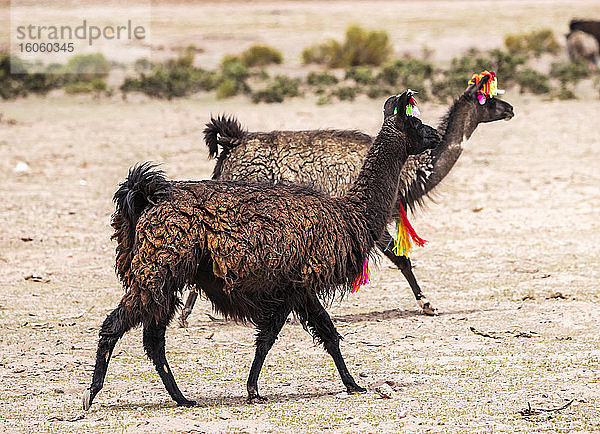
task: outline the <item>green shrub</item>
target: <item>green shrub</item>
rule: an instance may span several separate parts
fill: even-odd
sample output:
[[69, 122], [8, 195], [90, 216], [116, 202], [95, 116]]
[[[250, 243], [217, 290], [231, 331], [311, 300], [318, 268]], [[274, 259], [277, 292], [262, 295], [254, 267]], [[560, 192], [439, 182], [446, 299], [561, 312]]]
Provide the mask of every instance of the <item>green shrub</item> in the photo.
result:
[[21, 96], [25, 96], [29, 93], [35, 93], [44, 94], [53, 89], [63, 86], [65, 82], [65, 76], [55, 73], [56, 70], [62, 72], [62, 65], [50, 65], [47, 69], [45, 73], [29, 73], [26, 64], [19, 58], [15, 56], [11, 56], [7, 53], [0, 53], [0, 97], [4, 99], [9, 99]]
[[345, 75], [345, 79], [351, 79], [360, 84], [370, 85], [375, 83], [376, 79], [373, 74], [373, 70], [367, 66], [354, 66], [346, 69]]
[[286, 97], [294, 97], [300, 95], [299, 88], [301, 81], [300, 79], [293, 79], [286, 76], [278, 75], [274, 79], [265, 89], [255, 92], [252, 96], [252, 101], [255, 103], [264, 102], [268, 103], [283, 102]]
[[576, 99], [576, 96], [572, 90], [568, 89], [565, 85], [561, 85], [560, 89], [557, 94], [558, 99], [563, 100]]
[[151, 71], [150, 70], [152, 69], [152, 65], [150, 61], [146, 58], [138, 58], [134, 63], [134, 71], [138, 73]]
[[[384, 65], [380, 73], [379, 78], [386, 84], [394, 86], [396, 88], [408, 88], [419, 91], [419, 98], [425, 101], [428, 97], [428, 90], [429, 86], [427, 82], [432, 79], [434, 72], [434, 68], [431, 63], [415, 58], [408, 58], [404, 59], [399, 59]], [[372, 91], [371, 94], [376, 95]]]
[[526, 55], [533, 55], [538, 58], [542, 53], [556, 54], [561, 48], [555, 38], [553, 31], [549, 29], [541, 29], [528, 33], [510, 34], [505, 37], [505, 47], [512, 53], [520, 53]]
[[398, 92], [395, 92], [391, 89], [386, 87], [376, 86], [370, 86], [368, 90], [367, 91], [367, 96], [372, 99], [376, 99], [393, 95]]
[[234, 79], [228, 78], [221, 81], [216, 90], [216, 95], [217, 99], [223, 99], [235, 96], [238, 92], [238, 84]]
[[302, 52], [301, 56], [304, 64], [329, 64], [333, 62], [335, 58], [341, 56], [342, 48], [340, 43], [334, 40], [330, 40], [322, 44], [305, 48]]
[[521, 89], [521, 93], [528, 91], [535, 94], [546, 94], [550, 92], [550, 85], [548, 76], [531, 68], [524, 68], [516, 73], [516, 77], [515, 78]]
[[91, 81], [98, 78], [106, 78], [111, 68], [110, 64], [100, 52], [95, 54], [79, 55], [75, 55], [69, 59], [63, 71], [68, 74], [75, 74], [78, 76], [74, 81]]
[[307, 83], [312, 86], [328, 86], [337, 84], [339, 80], [333, 75], [326, 72], [320, 72], [322, 73], [314, 72], [310, 72], [307, 77]]
[[498, 77], [499, 83], [511, 82], [516, 80], [517, 71], [521, 65], [525, 65], [527, 60], [523, 54], [516, 53], [512, 53], [498, 49], [493, 49], [488, 52], [489, 65], [488, 69], [495, 71]]
[[571, 84], [577, 84], [581, 80], [588, 77], [590, 73], [584, 62], [579, 63], [569, 62], [556, 62], [551, 65], [550, 76], [559, 80], [562, 85]]
[[345, 40], [343, 43], [333, 40], [328, 41], [322, 44], [306, 48], [302, 53], [302, 58], [304, 63], [311, 63], [326, 64], [330, 67], [334, 68], [366, 65], [377, 66], [382, 64], [388, 57], [392, 50], [388, 34], [384, 31], [367, 31], [357, 26], [349, 26], [346, 32]]
[[453, 58], [449, 69], [443, 73], [442, 79], [435, 79], [432, 84], [432, 93], [442, 101], [452, 98], [461, 93], [466, 89], [468, 81], [474, 73], [478, 73], [482, 71], [491, 69], [490, 63], [490, 59], [486, 57], [476, 49], [469, 49], [464, 56]]
[[70, 94], [89, 93], [93, 92], [97, 94], [107, 90], [107, 86], [106, 82], [102, 79], [97, 78], [90, 81], [72, 81], [68, 82], [65, 86], [65, 91]]
[[339, 88], [335, 89], [332, 93], [332, 95], [337, 97], [339, 100], [343, 101], [347, 100], [352, 102], [355, 98], [358, 92], [356, 87], [344, 86], [340, 86]]
[[227, 56], [223, 60], [221, 64], [221, 77], [224, 79], [229, 79], [233, 80], [237, 82], [244, 82], [248, 78], [250, 74], [248, 68], [244, 65], [240, 59]]
[[271, 64], [281, 64], [283, 61], [283, 54], [278, 50], [266, 45], [253, 45], [246, 50], [240, 55], [241, 61], [246, 67], [265, 66]]
[[174, 59], [170, 59], [162, 64], [154, 65], [152, 69], [149, 73], [141, 72], [137, 78], [126, 78], [120, 88], [121, 92], [138, 91], [155, 98], [166, 98], [181, 97], [202, 90], [208, 91], [216, 89], [220, 82], [218, 75], [214, 72], [208, 71], [193, 66], [195, 53], [194, 47], [188, 47], [184, 54]]

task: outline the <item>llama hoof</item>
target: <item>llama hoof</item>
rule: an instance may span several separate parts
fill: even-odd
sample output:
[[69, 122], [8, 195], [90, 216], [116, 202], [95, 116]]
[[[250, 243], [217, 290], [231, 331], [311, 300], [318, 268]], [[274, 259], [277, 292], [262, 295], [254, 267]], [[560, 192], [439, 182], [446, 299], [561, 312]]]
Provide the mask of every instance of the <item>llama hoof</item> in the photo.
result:
[[427, 299], [423, 298], [419, 300], [417, 300], [418, 305], [421, 307], [422, 311], [425, 315], [432, 316], [437, 316], [438, 314], [438, 310], [434, 307], [431, 304]]
[[83, 394], [82, 400], [83, 406], [84, 411], [88, 411], [90, 409], [92, 401], [90, 389], [86, 389]]
[[197, 402], [193, 400], [187, 400], [187, 399], [183, 401], [177, 403], [178, 406], [187, 407], [193, 407], [197, 405]]
[[262, 404], [267, 402], [267, 399], [259, 395], [254, 395], [256, 396], [249, 396], [246, 401], [247, 401], [248, 404]]
[[358, 384], [352, 384], [354, 385], [347, 386], [347, 392], [350, 394], [363, 393], [367, 392], [367, 389], [357, 385]]

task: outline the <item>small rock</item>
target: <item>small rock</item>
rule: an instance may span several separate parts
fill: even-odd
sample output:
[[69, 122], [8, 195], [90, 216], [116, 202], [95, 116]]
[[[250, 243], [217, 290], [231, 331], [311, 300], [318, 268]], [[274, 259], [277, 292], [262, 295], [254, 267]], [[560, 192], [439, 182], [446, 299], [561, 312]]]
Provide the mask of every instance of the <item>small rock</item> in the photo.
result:
[[83, 179], [80, 179], [79, 181], [79, 185], [85, 186], [86, 184], [87, 186], [87, 181]]
[[379, 394], [382, 398], [386, 399], [390, 399], [394, 396], [394, 392], [390, 385], [386, 383], [380, 385], [375, 387], [375, 392]]
[[223, 420], [227, 420], [232, 418], [233, 414], [227, 411], [223, 411], [219, 414], [219, 418]]
[[349, 394], [346, 392], [341, 392], [334, 396], [339, 399], [344, 399], [349, 397]]
[[26, 163], [19, 160], [13, 169], [13, 172], [17, 174], [29, 173], [31, 170], [30, 166]]
[[367, 373], [363, 371], [359, 373], [359, 377], [364, 378], [368, 377], [368, 373]]
[[566, 297], [560, 292], [555, 292], [553, 293], [546, 298], [548, 299], [565, 299]]

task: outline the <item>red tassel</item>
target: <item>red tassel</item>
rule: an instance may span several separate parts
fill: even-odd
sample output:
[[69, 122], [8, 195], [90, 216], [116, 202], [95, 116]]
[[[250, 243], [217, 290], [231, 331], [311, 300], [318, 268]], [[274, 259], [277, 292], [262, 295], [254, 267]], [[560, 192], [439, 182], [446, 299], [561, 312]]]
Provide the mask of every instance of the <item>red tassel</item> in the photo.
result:
[[414, 229], [411, 225], [408, 219], [403, 206], [400, 201], [400, 209], [402, 222], [403, 226], [407, 229], [408, 233], [413, 241], [417, 246], [422, 247], [427, 243], [427, 241], [419, 237]]
[[367, 284], [370, 279], [370, 271], [368, 265], [368, 258], [365, 259], [361, 273], [356, 276], [352, 284], [350, 291], [352, 293], [356, 293], [362, 285]]

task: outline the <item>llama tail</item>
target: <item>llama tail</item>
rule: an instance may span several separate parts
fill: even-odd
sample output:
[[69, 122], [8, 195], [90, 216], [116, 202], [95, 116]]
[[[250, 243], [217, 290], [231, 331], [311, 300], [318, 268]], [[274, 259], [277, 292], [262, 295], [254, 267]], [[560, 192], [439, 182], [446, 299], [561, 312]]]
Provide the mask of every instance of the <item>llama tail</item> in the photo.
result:
[[205, 141], [209, 149], [209, 158], [216, 158], [218, 154], [218, 146], [220, 145], [225, 153], [227, 153], [232, 149], [241, 144], [243, 138], [246, 133], [242, 128], [238, 120], [232, 116], [228, 117], [224, 115], [219, 115], [216, 119], [211, 117], [211, 121], [206, 124], [206, 128], [204, 130]]
[[132, 253], [135, 243], [135, 229], [139, 218], [148, 205], [154, 204], [167, 194], [172, 185], [166, 179], [163, 172], [155, 169], [156, 165], [148, 163], [143, 163], [130, 168], [128, 176], [114, 195], [113, 200], [116, 205], [116, 210], [112, 217], [111, 225], [116, 230], [111, 239], [117, 239], [117, 257], [116, 266], [119, 277], [128, 285], [127, 277], [132, 257]]

